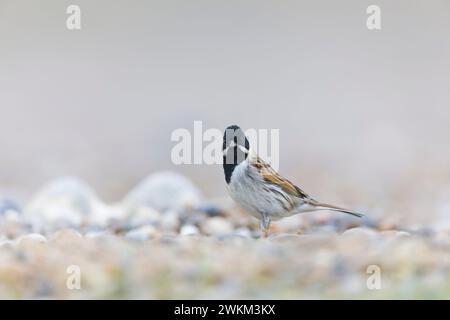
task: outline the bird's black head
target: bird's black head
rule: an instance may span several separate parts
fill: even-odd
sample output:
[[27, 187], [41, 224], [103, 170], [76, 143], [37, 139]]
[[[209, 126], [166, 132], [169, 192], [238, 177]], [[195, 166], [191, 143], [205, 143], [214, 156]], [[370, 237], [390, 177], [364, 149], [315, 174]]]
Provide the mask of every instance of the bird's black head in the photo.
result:
[[248, 157], [250, 146], [249, 142], [247, 138], [241, 128], [235, 125], [231, 125], [225, 129], [223, 140], [223, 165], [225, 176], [226, 182], [229, 183], [233, 172], [236, 166], [243, 162]]

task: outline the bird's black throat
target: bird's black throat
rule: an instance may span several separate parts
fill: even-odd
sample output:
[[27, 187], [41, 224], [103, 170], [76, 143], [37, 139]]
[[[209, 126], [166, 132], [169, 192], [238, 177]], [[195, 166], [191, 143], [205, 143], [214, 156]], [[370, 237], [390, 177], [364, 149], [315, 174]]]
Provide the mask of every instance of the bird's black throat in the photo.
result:
[[[228, 151], [227, 155], [223, 155], [223, 165], [226, 183], [229, 184], [231, 179], [232, 174], [237, 165], [237, 147], [234, 147], [234, 155], [231, 155]], [[229, 158], [233, 157], [232, 161], [230, 161], [231, 159]]]
[[230, 183], [232, 174], [233, 174], [234, 170], [239, 164], [247, 159], [248, 155], [248, 154], [242, 151], [236, 146], [235, 146], [227, 150], [229, 151], [225, 154], [224, 153], [223, 160], [223, 165], [226, 183]]
[[226, 183], [229, 184], [231, 180], [232, 175], [237, 165], [238, 165], [247, 158], [250, 147], [249, 142], [243, 131], [236, 125], [233, 125], [226, 128], [223, 139], [223, 165]]

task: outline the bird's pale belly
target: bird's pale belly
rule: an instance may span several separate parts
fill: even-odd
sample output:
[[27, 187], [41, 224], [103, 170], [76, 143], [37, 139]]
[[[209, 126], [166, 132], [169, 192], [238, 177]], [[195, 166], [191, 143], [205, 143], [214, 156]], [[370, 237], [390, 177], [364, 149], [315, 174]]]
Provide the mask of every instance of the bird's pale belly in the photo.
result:
[[270, 193], [254, 184], [250, 186], [242, 183], [236, 184], [231, 183], [228, 190], [231, 197], [239, 206], [256, 218], [260, 219], [263, 213], [268, 216], [273, 220], [277, 220], [292, 215], [292, 213], [286, 210], [283, 206], [283, 199], [278, 199], [274, 197], [272, 193]]

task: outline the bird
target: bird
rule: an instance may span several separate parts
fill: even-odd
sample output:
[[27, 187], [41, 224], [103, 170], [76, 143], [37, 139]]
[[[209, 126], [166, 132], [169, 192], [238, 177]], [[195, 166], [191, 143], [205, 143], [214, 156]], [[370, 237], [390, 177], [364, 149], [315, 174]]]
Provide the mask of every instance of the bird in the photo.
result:
[[267, 239], [271, 222], [300, 213], [322, 210], [328, 210], [342, 212], [360, 218], [365, 216], [361, 213], [318, 201], [313, 198], [297, 186], [282, 176], [252, 150], [248, 138], [240, 127], [236, 125], [230, 125], [225, 130], [223, 138], [223, 168], [228, 192], [231, 198], [242, 208], [260, 221], [260, 226], [263, 237]]

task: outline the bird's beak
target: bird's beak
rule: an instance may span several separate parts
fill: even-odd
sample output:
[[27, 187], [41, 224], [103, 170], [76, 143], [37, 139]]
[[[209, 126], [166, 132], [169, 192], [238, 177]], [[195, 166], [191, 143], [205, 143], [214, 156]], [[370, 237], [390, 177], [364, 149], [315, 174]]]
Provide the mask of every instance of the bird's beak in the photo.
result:
[[235, 147], [236, 145], [237, 144], [233, 141], [231, 141], [229, 145], [224, 150], [223, 148], [223, 153], [226, 154], [227, 154], [228, 150], [231, 148]]
[[242, 152], [247, 154], [248, 152], [249, 154], [249, 150], [244, 147], [245, 146], [238, 145], [238, 147]]

